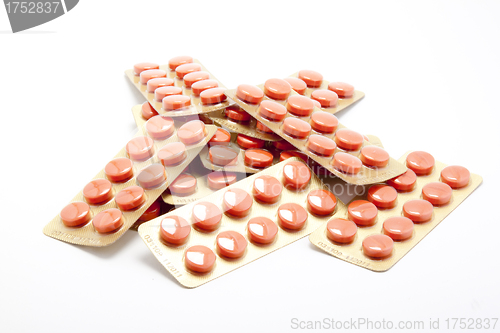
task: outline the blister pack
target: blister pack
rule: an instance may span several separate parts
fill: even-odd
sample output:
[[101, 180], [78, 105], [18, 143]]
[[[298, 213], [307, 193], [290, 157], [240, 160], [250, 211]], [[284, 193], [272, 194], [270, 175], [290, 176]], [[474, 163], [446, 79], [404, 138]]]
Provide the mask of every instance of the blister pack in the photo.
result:
[[141, 225], [139, 229], [139, 234], [147, 246], [168, 272], [184, 286], [194, 288], [232, 271], [297, 240], [306, 236], [330, 219], [338, 210], [342, 210], [342, 203], [337, 200], [303, 162], [296, 158], [291, 158], [220, 190], [197, 201], [178, 208], [167, 214]]
[[216, 129], [214, 125], [206, 125], [198, 119], [184, 124], [176, 124], [172, 118], [156, 116], [151, 118], [114, 158], [62, 209], [60, 213], [47, 224], [43, 230], [47, 236], [73, 244], [97, 247], [107, 246], [115, 242], [136, 222], [164, 191], [168, 186], [197, 155], [215, 133]]
[[433, 156], [425, 152], [415, 151], [404, 155], [399, 161], [407, 165], [409, 169], [403, 174], [390, 180], [383, 184], [378, 184], [368, 187], [364, 195], [355, 199], [332, 219], [310, 235], [309, 239], [316, 246], [335, 257], [374, 271], [386, 271], [394, 265], [416, 245], [473, 192], [482, 182], [482, 177], [470, 173], [466, 168], [459, 166], [449, 166], [434, 160]]
[[[329, 113], [334, 114], [344, 109], [363, 98], [366, 95], [362, 92], [354, 89], [354, 86], [344, 82], [329, 82], [323, 79], [323, 75], [315, 71], [309, 70], [302, 70], [284, 79], [286, 81], [290, 84], [293, 90], [299, 94], [306, 96], [316, 101], [316, 105], [322, 110]], [[279, 93], [270, 97], [276, 99], [281, 99]]]
[[243, 109], [274, 132], [322, 166], [346, 182], [360, 185], [381, 182], [392, 178], [406, 172], [406, 167], [394, 159], [382, 148], [372, 145], [360, 134], [344, 127], [335, 116], [318, 108], [310, 98], [300, 95], [293, 90], [287, 82], [281, 79], [269, 79], [264, 85], [256, 86], [243, 84], [232, 90], [226, 90], [226, 94], [236, 102]]
[[133, 69], [126, 70], [125, 74], [151, 105], [159, 114], [164, 116], [175, 117], [206, 113], [226, 108], [234, 103], [228, 99], [224, 93], [225, 87], [210, 73], [206, 69], [201, 63], [189, 56], [180, 56], [171, 59], [167, 65], [159, 65], [155, 63], [139, 63], [134, 65]]

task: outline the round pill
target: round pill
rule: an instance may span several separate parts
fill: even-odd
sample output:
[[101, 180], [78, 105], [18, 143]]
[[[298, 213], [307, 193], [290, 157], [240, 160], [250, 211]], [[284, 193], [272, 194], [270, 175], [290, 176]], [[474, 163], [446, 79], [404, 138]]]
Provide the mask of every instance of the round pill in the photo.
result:
[[223, 195], [223, 209], [225, 213], [234, 216], [238, 217], [242, 217], [247, 216], [252, 206], [253, 202], [252, 197], [245, 191], [241, 189], [237, 188], [233, 188], [226, 191]]
[[144, 71], [148, 70], [159, 69], [159, 65], [155, 63], [148, 62], [145, 62], [141, 63], [135, 64], [133, 70], [134, 70], [134, 74], [137, 76]]
[[433, 213], [433, 205], [429, 201], [420, 199], [416, 199], [414, 200], [410, 200], [404, 203], [403, 208], [403, 215], [411, 220], [416, 223], [426, 222], [431, 220]]
[[210, 161], [214, 164], [221, 166], [236, 164], [238, 156], [238, 152], [229, 147], [225, 146], [218, 145], [210, 147], [209, 151], [209, 155]]
[[287, 109], [291, 114], [302, 117], [310, 115], [314, 109], [314, 104], [311, 99], [304, 96], [298, 95], [293, 95], [288, 98], [286, 106]]
[[335, 134], [335, 142], [337, 143], [338, 147], [343, 149], [353, 151], [358, 150], [363, 146], [364, 139], [362, 135], [354, 131], [345, 128], [343, 129], [339, 129]]
[[243, 235], [237, 232], [233, 231], [223, 231], [217, 235], [216, 242], [217, 250], [220, 256], [235, 259], [242, 257], [244, 254], [247, 246], [247, 242]]
[[392, 239], [396, 241], [400, 241], [408, 239], [412, 236], [414, 226], [412, 220], [406, 217], [397, 216], [389, 218], [383, 223], [383, 227], [384, 233]]
[[88, 204], [84, 202], [74, 202], [67, 205], [61, 210], [60, 215], [61, 220], [63, 224], [69, 227], [74, 227], [81, 226], [89, 222], [91, 218], [90, 208]]
[[178, 67], [181, 65], [187, 64], [189, 63], [193, 63], [193, 58], [190, 56], [178, 56], [170, 59], [168, 64], [170, 69], [173, 71]]
[[300, 119], [292, 117], [287, 117], [283, 123], [283, 132], [288, 135], [295, 138], [302, 139], [306, 138], [309, 134], [311, 130], [311, 125], [306, 122]]
[[131, 210], [136, 208], [143, 204], [147, 200], [144, 193], [144, 189], [138, 186], [131, 186], [126, 188], [125, 188], [118, 192], [115, 197], [115, 201], [117, 205], [120, 210], [125, 211]]
[[150, 70], [146, 70], [141, 72], [140, 75], [140, 80], [141, 84], [146, 85], [149, 80], [157, 78], [164, 78], [166, 77], [166, 73], [164, 70], [156, 69], [152, 69]]
[[321, 84], [323, 80], [323, 76], [319, 73], [315, 71], [309, 70], [300, 70], [298, 74], [298, 78], [302, 80], [306, 83], [308, 87], [315, 88], [319, 87]]
[[209, 79], [210, 77], [209, 73], [202, 71], [196, 71], [198, 72], [194, 72], [187, 74], [183, 77], [184, 83], [185, 86], [189, 88], [196, 82]]
[[213, 88], [205, 90], [204, 91], [200, 93], [200, 97], [202, 104], [214, 104], [221, 103], [225, 101], [226, 101], [227, 97], [224, 92], [226, 90], [223, 88]]
[[311, 99], [315, 100], [319, 102], [322, 108], [336, 107], [337, 106], [338, 96], [335, 92], [329, 90], [323, 89], [319, 89], [314, 91], [311, 93]]
[[91, 204], [101, 204], [109, 201], [113, 196], [112, 188], [112, 184], [108, 180], [104, 179], [95, 179], [90, 182], [84, 187], [83, 191], [83, 195], [86, 201]]
[[366, 146], [361, 149], [360, 159], [364, 165], [371, 167], [385, 167], [389, 162], [389, 155], [385, 149], [375, 146]]
[[129, 141], [126, 146], [126, 151], [129, 157], [134, 160], [139, 161], [146, 160], [153, 156], [154, 152], [154, 142], [151, 138], [144, 136], [138, 136]]
[[143, 118], [147, 120], [156, 115], [158, 115], [158, 112], [153, 108], [149, 102], [146, 102], [142, 104], [141, 110], [141, 114]]
[[160, 223], [160, 236], [163, 241], [169, 244], [174, 245], [181, 245], [186, 243], [191, 231], [191, 227], [187, 221], [181, 217], [174, 215], [170, 215], [162, 219]]
[[197, 181], [195, 177], [189, 174], [181, 174], [170, 184], [168, 188], [173, 195], [182, 196], [187, 196], [192, 194], [196, 192]]
[[273, 133], [273, 132], [270, 128], [266, 126], [262, 123], [259, 121], [257, 121], [256, 126], [257, 130], [265, 133]]
[[341, 82], [332, 82], [328, 84], [328, 89], [334, 92], [338, 95], [339, 98], [349, 98], [353, 96], [354, 92], [354, 87], [351, 85], [347, 83]]
[[267, 175], [257, 177], [254, 181], [253, 186], [253, 195], [256, 200], [266, 203], [275, 203], [279, 200], [282, 190], [282, 186], [281, 182], [274, 177]]
[[207, 247], [201, 245], [197, 245], [191, 247], [186, 250], [184, 258], [185, 266], [190, 270], [197, 273], [206, 273], [210, 272], [213, 268], [215, 264], [216, 257], [213, 251]]
[[244, 149], [256, 148], [260, 148], [264, 147], [265, 143], [265, 141], [260, 139], [241, 134], [237, 134], [237, 139], [236, 141], [239, 146]]
[[131, 160], [127, 158], [121, 158], [116, 158], [109, 162], [105, 167], [104, 171], [106, 176], [110, 181], [115, 182], [120, 182], [125, 181], [133, 177], [133, 165]]
[[274, 99], [281, 100], [285, 100], [289, 95], [291, 91], [291, 85], [286, 81], [282, 79], [277, 78], [273, 78], [268, 80], [264, 84], [264, 92], [267, 97]]
[[349, 220], [338, 218], [334, 218], [329, 221], [326, 228], [328, 240], [329, 239], [334, 242], [344, 244], [351, 243], [354, 239], [356, 235], [357, 231], [357, 227], [355, 223]]
[[218, 128], [214, 136], [209, 140], [208, 144], [209, 146], [224, 145], [229, 145], [231, 139], [231, 135], [227, 130], [220, 128]]
[[145, 126], [147, 131], [152, 138], [158, 140], [163, 140], [169, 137], [174, 133], [175, 127], [173, 119], [169, 117], [164, 117], [160, 115], [153, 117], [147, 121]]
[[290, 158], [295, 157], [294, 152], [288, 151], [284, 151], [280, 153], [280, 162], [281, 162], [285, 160]]
[[179, 79], [183, 79], [185, 75], [186, 75], [193, 72], [201, 71], [201, 65], [200, 65], [196, 63], [188, 63], [180, 65], [175, 69], [176, 75]]
[[252, 118], [251, 117], [248, 113], [236, 106], [230, 106], [225, 109], [225, 116], [229, 118], [231, 120], [238, 122], [243, 122], [248, 121]]
[[337, 204], [337, 200], [334, 194], [329, 191], [321, 189], [310, 191], [307, 197], [307, 207], [310, 213], [323, 216], [325, 215], [329, 215], [333, 213], [335, 209]]
[[148, 93], [154, 93], [158, 88], [168, 86], [174, 86], [174, 80], [173, 80], [169, 78], [165, 78], [161, 77], [163, 78], [156, 78], [152, 79], [147, 82], [147, 89]]
[[377, 207], [372, 203], [368, 201], [362, 200], [355, 200], [348, 205], [348, 215], [350, 220], [351, 220], [359, 226], [370, 226], [374, 224], [376, 220], [378, 211]]
[[171, 166], [179, 164], [184, 161], [187, 156], [186, 148], [184, 144], [180, 142], [172, 142], [167, 144], [161, 149], [159, 151], [157, 155], [161, 163], [165, 166]]
[[215, 171], [208, 174], [207, 179], [208, 185], [210, 189], [214, 190], [218, 190], [230, 185], [236, 182], [237, 181], [237, 177], [236, 173], [233, 172]]
[[245, 151], [244, 158], [244, 163], [249, 166], [255, 168], [263, 168], [271, 166], [274, 158], [272, 154], [266, 150], [260, 149], [249, 149]]
[[[162, 107], [165, 111], [169, 111], [178, 110], [185, 108], [191, 105], [191, 99], [189, 96], [183, 95], [169, 95], [171, 96], [167, 96], [162, 99]], [[162, 89], [164, 88], [159, 88]]]
[[298, 161], [292, 161], [288, 163], [283, 167], [284, 183], [285, 187], [288, 188], [296, 189], [300, 190], [304, 188], [308, 185], [311, 178], [311, 172], [307, 165], [302, 162]]
[[334, 155], [333, 164], [334, 168], [339, 171], [348, 174], [355, 174], [359, 173], [361, 169], [362, 163], [360, 159], [356, 157], [346, 153], [339, 152]]
[[140, 221], [148, 221], [153, 219], [157, 217], [161, 214], [161, 205], [159, 200], [156, 200], [139, 218]]
[[278, 209], [278, 221], [281, 227], [285, 229], [295, 230], [299, 230], [303, 228], [306, 222], [308, 217], [308, 213], [302, 206], [295, 203], [287, 203], [281, 205]]
[[236, 93], [236, 97], [245, 102], [251, 104], [258, 104], [262, 101], [264, 94], [260, 88], [256, 86], [247, 84], [242, 84], [237, 87]]
[[313, 113], [311, 117], [311, 125], [314, 130], [318, 132], [323, 133], [329, 134], [335, 132], [338, 126], [338, 121], [337, 117], [330, 113], [322, 111], [318, 111]]
[[92, 223], [96, 231], [100, 233], [108, 233], [113, 232], [119, 229], [123, 224], [122, 212], [118, 209], [112, 208], [103, 211], [97, 214], [93, 219]]
[[198, 143], [206, 137], [206, 130], [205, 126], [203, 122], [199, 120], [193, 120], [186, 123], [179, 128], [177, 135], [180, 141], [186, 145], [190, 145]]
[[210, 202], [199, 202], [194, 205], [192, 211], [192, 215], [195, 227], [202, 230], [207, 231], [213, 231], [217, 229], [220, 225], [222, 218], [222, 213], [220, 209], [214, 204]]
[[139, 173], [137, 177], [137, 181], [141, 187], [147, 189], [156, 187], [164, 183], [167, 179], [166, 171], [162, 164], [155, 163], [145, 168]]
[[261, 244], [268, 244], [272, 243], [275, 239], [278, 231], [278, 227], [273, 221], [268, 218], [264, 217], [255, 217], [250, 219], [247, 225], [248, 238], [249, 238], [251, 242]]
[[434, 183], [429, 183], [425, 185], [422, 189], [422, 195], [423, 199], [428, 201], [434, 205], [444, 205], [449, 203], [451, 199], [452, 193], [452, 188], [448, 185], [444, 183], [436, 182], [432, 182]]
[[377, 235], [372, 235], [365, 238], [362, 243], [362, 246], [364, 254], [369, 257], [378, 259], [383, 258], [390, 256], [393, 250], [393, 241], [390, 237], [386, 235], [376, 234]]
[[283, 120], [287, 113], [287, 110], [285, 106], [274, 101], [267, 100], [263, 100], [265, 101], [262, 101], [259, 107], [258, 112], [261, 116], [272, 121], [279, 121]]
[[415, 172], [410, 169], [408, 169], [405, 173], [401, 174], [401, 175], [387, 181], [387, 184], [393, 187], [397, 190], [400, 191], [412, 191], [416, 183], [417, 177], [415, 173]]
[[155, 101], [160, 102], [162, 102], [165, 97], [169, 96], [178, 95], [182, 95], [182, 88], [174, 86], [165, 86], [157, 89], [156, 89], [154, 93], [155, 97]]
[[291, 144], [285, 140], [278, 140], [280, 141], [276, 141], [272, 142], [272, 144], [276, 149], [283, 150], [295, 150], [296, 148]]
[[336, 143], [332, 140], [328, 138], [321, 135], [311, 135], [308, 139], [306, 146], [308, 150], [317, 155], [329, 157], [333, 155], [336, 148]]
[[430, 154], [426, 152], [420, 151], [414, 151], [408, 155], [406, 159], [406, 163], [407, 167], [414, 171], [416, 175], [427, 175], [431, 173], [433, 169], [435, 162], [434, 157]]
[[368, 193], [368, 200], [373, 203], [379, 208], [393, 208], [396, 204], [398, 193], [393, 187], [385, 185], [374, 185], [369, 188]]
[[444, 168], [441, 172], [441, 182], [445, 183], [451, 187], [451, 188], [456, 189], [464, 187], [469, 184], [470, 176], [470, 172], [465, 167], [459, 166], [449, 166]]
[[216, 88], [219, 86], [217, 81], [212, 79], [208, 79], [204, 80], [198, 81], [192, 84], [191, 87], [192, 91], [195, 96], [199, 96], [202, 92], [209, 89]]
[[292, 89], [296, 92], [301, 95], [304, 95], [307, 85], [304, 81], [298, 78], [292, 77], [287, 77], [289, 78], [285, 78], [284, 80], [289, 83]]

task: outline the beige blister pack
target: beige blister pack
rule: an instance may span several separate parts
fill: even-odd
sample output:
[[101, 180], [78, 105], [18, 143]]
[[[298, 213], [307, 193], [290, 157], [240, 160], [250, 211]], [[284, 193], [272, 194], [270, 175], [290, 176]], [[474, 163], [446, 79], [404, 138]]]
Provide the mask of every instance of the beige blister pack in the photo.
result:
[[373, 271], [386, 271], [394, 265], [440, 223], [482, 183], [482, 178], [459, 166], [449, 166], [437, 161], [429, 154], [424, 152], [412, 152], [406, 154], [400, 159], [402, 163], [406, 162], [409, 168], [406, 173], [385, 183], [367, 187], [363, 195], [356, 198], [332, 220], [311, 234], [309, 238], [313, 244], [329, 254], [343, 260]]
[[292, 86], [293, 90], [300, 94], [308, 97], [316, 101], [319, 103], [318, 107], [322, 110], [329, 113], [334, 114], [348, 107], [361, 99], [366, 95], [362, 92], [354, 89], [352, 85], [342, 82], [329, 82], [323, 79], [323, 75], [317, 72], [310, 70], [302, 70], [293, 74], [289, 77], [284, 79]]
[[116, 156], [61, 210], [60, 214], [53, 218], [42, 231], [48, 236], [66, 242], [79, 245], [98, 247], [110, 245], [119, 239], [146, 211], [154, 203], [170, 184], [199, 153], [216, 131], [216, 127], [212, 125], [205, 126], [201, 121], [197, 120], [182, 124], [177, 124], [170, 118], [157, 116], [150, 119]]
[[328, 221], [338, 210], [343, 211], [342, 205], [331, 193], [327, 192], [321, 182], [302, 161], [296, 158], [291, 158], [207, 196], [201, 200], [186, 205], [158, 218], [145, 223], [139, 227], [139, 234], [153, 254], [171, 275], [185, 287], [194, 288], [232, 271], [297, 240], [304, 237]]
[[[242, 84], [236, 89], [226, 90], [226, 94], [248, 113], [295, 147], [329, 171], [348, 183], [361, 185], [381, 182], [392, 178], [405, 172], [407, 168], [402, 164], [390, 157], [384, 149], [373, 145], [360, 134], [344, 127], [333, 114], [320, 110], [308, 97], [300, 95], [290, 88], [289, 84], [283, 80], [277, 79], [270, 79], [264, 85], [256, 86]], [[283, 99], [272, 99], [268, 95], [277, 96]], [[271, 90], [279, 93], [269, 94]]]
[[223, 109], [235, 103], [228, 99], [224, 93], [225, 88], [199, 61], [187, 56], [171, 58], [168, 65], [160, 65], [152, 63], [141, 63], [134, 65], [133, 69], [126, 70], [125, 73], [131, 82], [142, 94], [151, 105], [160, 115], [172, 117], [186, 116], [196, 114], [208, 113]]

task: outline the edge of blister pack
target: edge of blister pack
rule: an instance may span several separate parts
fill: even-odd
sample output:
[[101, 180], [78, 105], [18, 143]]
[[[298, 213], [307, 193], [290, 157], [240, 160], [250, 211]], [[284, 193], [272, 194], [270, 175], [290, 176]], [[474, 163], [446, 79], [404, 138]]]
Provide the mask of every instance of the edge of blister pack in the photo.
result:
[[[387, 218], [395, 216], [402, 216], [402, 207], [405, 202], [414, 199], [421, 199], [422, 187], [429, 183], [439, 181], [441, 170], [448, 165], [435, 160], [434, 168], [431, 174], [424, 176], [418, 176], [415, 188], [410, 192], [398, 192], [398, 199], [397, 204], [394, 208], [378, 210], [377, 222], [373, 226], [367, 227], [358, 227], [356, 237], [352, 243], [343, 245], [339, 244], [335, 244], [327, 238], [326, 231], [326, 223], [311, 234], [309, 238], [310, 242], [327, 253], [337, 258], [367, 269], [378, 272], [382, 272], [386, 271], [396, 264], [401, 259], [439, 224], [473, 192], [477, 189], [482, 182], [482, 177], [476, 174], [471, 173], [469, 183], [466, 187], [458, 189], [453, 189], [452, 200], [450, 203], [443, 206], [434, 206], [433, 211], [433, 216], [430, 221], [421, 223], [414, 223], [413, 235], [410, 239], [402, 241], [394, 241], [393, 251], [390, 257], [383, 259], [373, 259], [363, 255], [362, 242], [369, 235], [383, 233], [382, 225]], [[348, 219], [346, 206], [342, 206], [342, 210], [335, 217]], [[399, 160], [402, 164], [410, 152], [407, 152]], [[363, 199], [366, 197], [362, 196], [353, 200]]]
[[[208, 169], [203, 165], [199, 159], [194, 159], [192, 163], [189, 166], [189, 170], [188, 174], [192, 175], [196, 180], [196, 192], [190, 195], [181, 196], [173, 194], [167, 189], [162, 195], [163, 201], [167, 204], [176, 206], [185, 205], [185, 204], [199, 200], [217, 191], [218, 190], [213, 190], [208, 186], [208, 182], [207, 177], [212, 171]], [[246, 177], [246, 173], [240, 173], [236, 172], [237, 180], [238, 181]]]
[[282, 139], [279, 136], [273, 133], [266, 133], [258, 131], [256, 127], [257, 121], [255, 118], [251, 117], [251, 120], [246, 123], [239, 123], [231, 120], [224, 116], [224, 110], [220, 110], [209, 114], [210, 119], [215, 123], [219, 125], [223, 128], [252, 137], [268, 141], [278, 141]]

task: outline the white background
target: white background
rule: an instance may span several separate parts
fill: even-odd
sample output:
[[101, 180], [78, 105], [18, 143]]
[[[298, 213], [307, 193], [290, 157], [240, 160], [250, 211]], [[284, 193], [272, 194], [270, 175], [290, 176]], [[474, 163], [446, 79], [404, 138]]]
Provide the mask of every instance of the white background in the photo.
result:
[[[313, 320], [367, 317], [373, 320], [425, 320], [440, 318], [441, 329], [447, 317], [500, 317], [499, 258], [500, 221], [497, 215], [499, 183], [499, 59], [500, 3], [493, 1], [343, 2], [323, 1], [279, 2], [197, 1], [110, 1], [82, 0], [71, 12], [54, 21], [19, 34], [11, 35], [6, 13], [0, 8], [0, 69], [1, 143], [0, 332], [259, 332], [292, 332], [291, 319]], [[184, 289], [163, 269], [135, 232], [130, 231], [114, 245], [102, 249], [73, 246], [42, 235], [42, 228], [130, 138], [135, 129], [130, 107], [144, 101], [124, 77], [124, 70], [141, 61], [167, 62], [171, 57], [187, 53], [201, 60], [228, 88], [243, 83], [259, 84], [272, 77], [283, 77], [304, 68], [320, 71], [327, 80], [348, 81], [367, 94], [364, 100], [338, 116], [343, 124], [362, 133], [378, 135], [393, 158], [411, 150], [426, 150], [445, 163], [463, 165], [484, 177], [484, 184], [389, 272], [375, 273], [334, 258], [313, 248], [307, 238], [194, 290]]]

